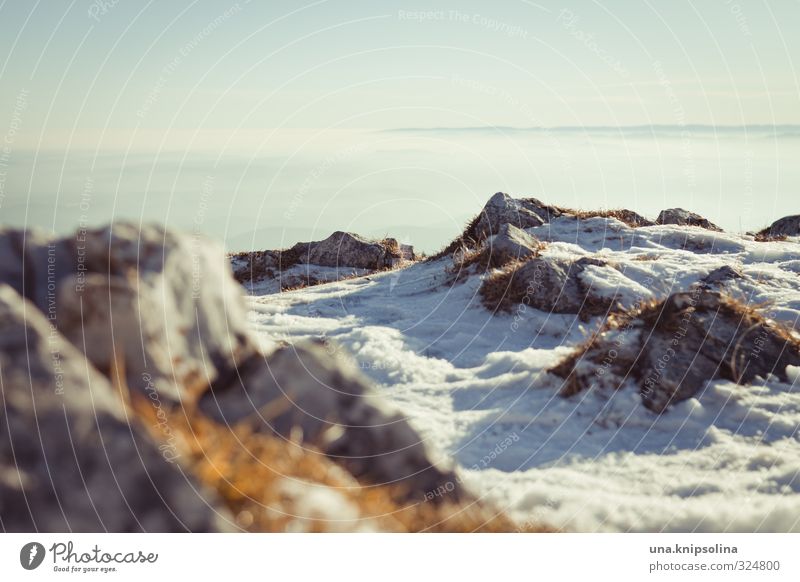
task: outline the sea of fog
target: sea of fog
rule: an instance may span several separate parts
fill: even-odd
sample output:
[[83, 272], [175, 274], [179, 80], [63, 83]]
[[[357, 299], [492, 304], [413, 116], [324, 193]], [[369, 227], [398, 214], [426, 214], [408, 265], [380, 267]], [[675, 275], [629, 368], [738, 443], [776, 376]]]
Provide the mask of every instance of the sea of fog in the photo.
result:
[[251, 131], [245, 144], [235, 133], [214, 140], [170, 142], [169, 147], [109, 146], [52, 147], [38, 150], [14, 149], [1, 169], [0, 220], [3, 225], [32, 226], [65, 234], [80, 225], [93, 226], [119, 219], [160, 222], [189, 231], [201, 232], [224, 242], [228, 250], [280, 248], [298, 241], [324, 238], [336, 229], [374, 236], [390, 235], [426, 251], [436, 250], [458, 233], [494, 191], [505, 191], [518, 197], [533, 196], [549, 203], [584, 209], [625, 207], [654, 218], [661, 209], [678, 206], [693, 210], [731, 231], [757, 230], [779, 217], [800, 212], [800, 126], [765, 127], [650, 126], [622, 128], [468, 128], [365, 130], [344, 129]]

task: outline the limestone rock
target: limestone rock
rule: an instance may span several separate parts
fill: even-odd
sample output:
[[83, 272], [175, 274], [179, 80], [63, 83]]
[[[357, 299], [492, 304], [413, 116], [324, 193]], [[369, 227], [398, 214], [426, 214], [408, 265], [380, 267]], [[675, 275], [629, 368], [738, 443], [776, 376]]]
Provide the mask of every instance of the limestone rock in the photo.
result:
[[792, 216], [787, 216], [773, 222], [771, 226], [763, 230], [759, 234], [770, 237], [795, 236], [800, 236], [800, 215], [790, 215]]
[[127, 223], [116, 223], [105, 228], [77, 232], [75, 236], [57, 239], [32, 231], [0, 230], [0, 279], [34, 302], [63, 335], [82, 351], [97, 369], [108, 374], [114, 352], [122, 357], [127, 381], [132, 388], [142, 388], [145, 374], [163, 396], [179, 401], [182, 390], [202, 386], [232, 369], [256, 349], [249, 335], [241, 289], [233, 280], [221, 249], [203, 238], [168, 231], [159, 226], [139, 226]]
[[291, 250], [291, 254], [297, 257], [298, 262], [330, 267], [351, 267], [377, 270], [392, 266], [393, 259], [401, 258], [400, 246], [395, 239], [387, 239], [383, 241], [372, 241], [351, 233], [337, 231], [322, 241], [296, 244]]
[[509, 224], [521, 229], [525, 229], [540, 226], [550, 221], [551, 217], [562, 214], [556, 208], [546, 205], [534, 198], [516, 199], [501, 191], [492, 196], [482, 210], [474, 226], [474, 237], [479, 242], [484, 240], [490, 236], [499, 233], [502, 225]]
[[721, 231], [722, 229], [717, 226], [698, 214], [686, 210], [681, 208], [674, 208], [661, 211], [656, 220], [656, 224], [663, 225], [671, 225], [694, 226], [700, 227], [714, 231]]
[[602, 267], [606, 266], [604, 261], [587, 257], [583, 257], [576, 260], [565, 258], [539, 256], [500, 274], [486, 278], [481, 285], [480, 291], [484, 304], [491, 309], [501, 309], [510, 310], [516, 305], [521, 304], [551, 313], [568, 314], [580, 314], [585, 317], [605, 313], [613, 303], [613, 299], [601, 297], [592, 293], [591, 286], [586, 283], [581, 276], [585, 268], [591, 265]]
[[563, 394], [570, 395], [593, 386], [618, 390], [630, 378], [638, 385], [644, 405], [655, 412], [663, 412], [671, 404], [699, 395], [707, 381], [720, 378], [740, 383], [751, 383], [758, 377], [765, 378], [771, 374], [786, 381], [786, 365], [800, 366], [800, 342], [787, 331], [745, 306], [714, 291], [698, 286], [691, 291], [673, 294], [661, 303], [649, 305], [635, 313], [612, 319], [588, 346], [580, 349], [551, 371], [565, 379]]
[[527, 259], [536, 255], [540, 246], [539, 241], [525, 231], [507, 223], [500, 226], [498, 233], [487, 239], [483, 252], [487, 252], [488, 262], [491, 266], [501, 266], [514, 261]]
[[0, 283], [0, 380], [3, 402], [0, 414], [0, 523], [5, 531], [30, 532], [36, 531], [55, 532], [221, 531], [229, 528], [213, 497], [202, 491], [181, 469], [177, 450], [157, 447], [136, 425], [128, 425], [118, 397], [106, 379], [94, 370], [84, 356], [56, 331], [34, 305], [22, 299], [13, 289]]

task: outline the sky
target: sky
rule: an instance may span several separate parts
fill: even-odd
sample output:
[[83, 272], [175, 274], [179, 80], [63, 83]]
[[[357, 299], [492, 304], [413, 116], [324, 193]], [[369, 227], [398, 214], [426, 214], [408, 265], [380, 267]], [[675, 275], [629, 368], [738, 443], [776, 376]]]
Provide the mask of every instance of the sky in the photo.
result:
[[[361, 2], [341, 0], [247, 2], [96, 0], [87, 1], [7, 0], [0, 2], [0, 132], [5, 134], [0, 197], [0, 220], [50, 225], [49, 217], [35, 214], [35, 206], [48, 207], [46, 196], [67, 196], [74, 207], [81, 188], [94, 179], [119, 194], [131, 171], [147, 169], [150, 177], [140, 186], [167, 196], [176, 191], [169, 179], [153, 178], [167, 164], [211, 166], [251, 203], [277, 205], [267, 223], [280, 223], [287, 213], [285, 201], [328, 159], [348, 160], [348, 147], [357, 147], [356, 133], [404, 129], [614, 127], [662, 125], [677, 128], [800, 124], [800, 36], [800, 1], [723, 0], [658, 2], [526, 1]], [[238, 155], [258, 164], [274, 163], [257, 186], [248, 185], [242, 170], [229, 165]], [[284, 173], [280, 191], [273, 189], [280, 163], [305, 156], [306, 166], [291, 178]], [[404, 148], [418, 150], [426, 136], [403, 146], [394, 141], [386, 163], [394, 169], [401, 165]], [[92, 220], [119, 218], [112, 203]], [[463, 139], [449, 134], [435, 137], [460, 148]], [[147, 218], [169, 210], [159, 206], [158, 211], [124, 211]], [[469, 214], [482, 192], [454, 214]], [[398, 175], [373, 186], [392, 190]], [[101, 171], [115, 175], [117, 181], [102, 182]], [[497, 144], [477, 146], [498, 154]], [[786, 195], [779, 185], [770, 199]], [[362, 179], [365, 165], [350, 178]], [[195, 205], [202, 188], [194, 185]], [[382, 169], [372, 162], [369, 172]]]

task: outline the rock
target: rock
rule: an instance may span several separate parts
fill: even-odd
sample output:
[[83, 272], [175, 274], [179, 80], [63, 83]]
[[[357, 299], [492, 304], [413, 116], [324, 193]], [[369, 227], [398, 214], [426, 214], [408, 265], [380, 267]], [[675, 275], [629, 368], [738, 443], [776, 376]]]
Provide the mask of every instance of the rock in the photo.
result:
[[712, 286], [718, 286], [730, 280], [743, 278], [744, 274], [738, 269], [724, 264], [722, 267], [715, 269], [702, 279], [700, 281], [701, 285]]
[[484, 280], [481, 286], [480, 291], [484, 304], [492, 310], [500, 309], [511, 310], [516, 305], [523, 304], [546, 312], [565, 314], [580, 314], [584, 317], [606, 313], [613, 303], [613, 299], [601, 297], [592, 293], [591, 287], [581, 277], [583, 270], [590, 265], [603, 267], [607, 264], [601, 260], [584, 257], [576, 260], [553, 257], [534, 257], [526, 262]]
[[673, 208], [661, 211], [656, 220], [656, 224], [663, 225], [671, 225], [694, 226], [700, 227], [714, 231], [721, 231], [723, 230], [703, 217], [695, 213], [679, 208]]
[[499, 233], [501, 225], [510, 224], [521, 229], [525, 229], [540, 226], [550, 221], [551, 217], [562, 214], [554, 207], [546, 205], [534, 198], [522, 199], [515, 199], [504, 193], [499, 192], [491, 197], [478, 216], [470, 234], [477, 242], [481, 242], [490, 236]]
[[200, 410], [218, 422], [228, 424], [246, 421], [255, 429], [314, 446], [340, 464], [361, 481], [372, 484], [391, 484], [404, 491], [407, 498], [423, 499], [430, 491], [447, 490], [450, 500], [461, 498], [464, 493], [452, 469], [433, 457], [422, 439], [400, 413], [391, 409], [381, 397], [370, 388], [351, 362], [340, 355], [338, 347], [331, 343], [310, 342], [280, 348], [269, 356], [253, 358], [238, 369], [241, 382], [227, 383], [220, 387], [215, 386], [199, 401]]
[[656, 225], [654, 222], [633, 211], [625, 209], [621, 209], [617, 210], [609, 211], [608, 215], [634, 228]]
[[517, 260], [527, 259], [536, 255], [540, 247], [539, 241], [525, 231], [507, 223], [500, 226], [498, 233], [487, 239], [482, 252], [487, 253], [488, 265], [498, 267]]
[[[259, 251], [237, 253], [230, 256], [231, 267], [234, 279], [240, 283], [244, 283], [248, 282], [252, 283], [260, 281], [267, 277], [271, 278], [275, 276], [275, 271], [281, 271], [281, 255], [280, 251], [263, 250]], [[285, 265], [285, 269], [292, 265]]]
[[763, 230], [758, 234], [762, 236], [774, 238], [788, 236], [800, 236], [800, 215], [790, 215], [792, 216], [787, 216], [773, 222], [771, 226]]
[[323, 241], [306, 243], [299, 243], [290, 249], [291, 256], [298, 258], [296, 262], [331, 267], [347, 267], [379, 270], [393, 266], [394, 260], [402, 257], [400, 245], [395, 239], [387, 239], [383, 241], [372, 241], [351, 233], [337, 231]]
[[408, 261], [415, 261], [414, 246], [399, 243], [395, 238], [388, 238], [378, 241], [366, 239], [355, 234], [338, 231], [323, 241], [298, 243], [288, 250], [268, 250], [238, 253], [231, 255], [230, 260], [234, 277], [240, 283], [252, 286], [256, 283], [270, 279], [281, 279], [280, 283], [276, 285], [276, 289], [295, 287], [303, 273], [291, 273], [283, 280], [288, 270], [298, 265], [305, 265], [342, 269], [342, 274], [334, 273], [322, 278], [306, 277], [306, 286], [347, 278], [355, 270], [363, 270], [371, 272], [397, 267]]
[[757, 377], [766, 378], [771, 373], [786, 382], [786, 365], [800, 366], [800, 342], [786, 330], [747, 307], [716, 292], [697, 286], [690, 292], [675, 293], [662, 302], [646, 306], [637, 312], [610, 319], [603, 330], [586, 345], [550, 371], [565, 379], [563, 394], [570, 395], [593, 386], [608, 389], [620, 389], [629, 378], [638, 385], [644, 405], [653, 412], [664, 412], [671, 404], [699, 395], [707, 381], [721, 378], [740, 383], [752, 383]]
[[241, 289], [233, 280], [221, 249], [201, 238], [165, 230], [161, 227], [116, 223], [103, 229], [77, 232], [73, 237], [54, 239], [32, 231], [0, 230], [0, 279], [34, 302], [63, 335], [84, 352], [94, 367], [108, 375], [115, 351], [123, 360], [128, 386], [142, 390], [145, 375], [162, 396], [174, 401], [180, 400], [182, 391], [198, 388], [235, 369], [237, 363], [256, 351], [255, 344], [250, 338]]
[[54, 329], [37, 309], [8, 286], [0, 284], [0, 375], [3, 403], [0, 412], [0, 522], [6, 532], [136, 532], [217, 531], [230, 529], [216, 499], [204, 492], [180, 468], [177, 450], [165, 447], [160, 450], [137, 426], [127, 424], [119, 398], [106, 379], [95, 371], [85, 357]]

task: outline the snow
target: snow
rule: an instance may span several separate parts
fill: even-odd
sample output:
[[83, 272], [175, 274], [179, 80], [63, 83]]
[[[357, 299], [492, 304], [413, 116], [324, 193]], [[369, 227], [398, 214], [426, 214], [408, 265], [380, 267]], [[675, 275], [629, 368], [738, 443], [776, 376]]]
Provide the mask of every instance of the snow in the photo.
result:
[[[633, 385], [611, 393], [596, 389], [567, 399], [557, 396], [562, 380], [545, 372], [597, 329], [599, 317], [585, 323], [570, 315], [549, 314], [521, 306], [509, 314], [493, 315], [482, 306], [477, 293], [482, 279], [477, 274], [454, 284], [447, 270], [449, 258], [392, 271], [278, 294], [258, 294], [248, 297], [251, 323], [266, 343], [315, 337], [335, 340], [353, 355], [361, 369], [395, 405], [399, 407], [428, 442], [457, 460], [466, 483], [478, 494], [493, 500], [521, 523], [540, 523], [575, 531], [800, 531], [800, 411], [799, 368], [789, 369], [790, 384], [772, 378], [742, 387], [726, 381], [711, 381], [698, 397], [679, 403], [659, 417], [645, 409]], [[548, 243], [544, 255], [600, 257], [615, 268], [589, 266], [582, 274], [597, 292], [628, 305], [684, 289], [726, 264], [745, 274], [725, 283], [725, 290], [760, 307], [771, 317], [795, 328], [800, 317], [800, 243], [794, 241], [757, 242], [748, 237], [690, 227], [660, 226], [632, 229], [615, 219], [562, 217], [527, 231]]]

